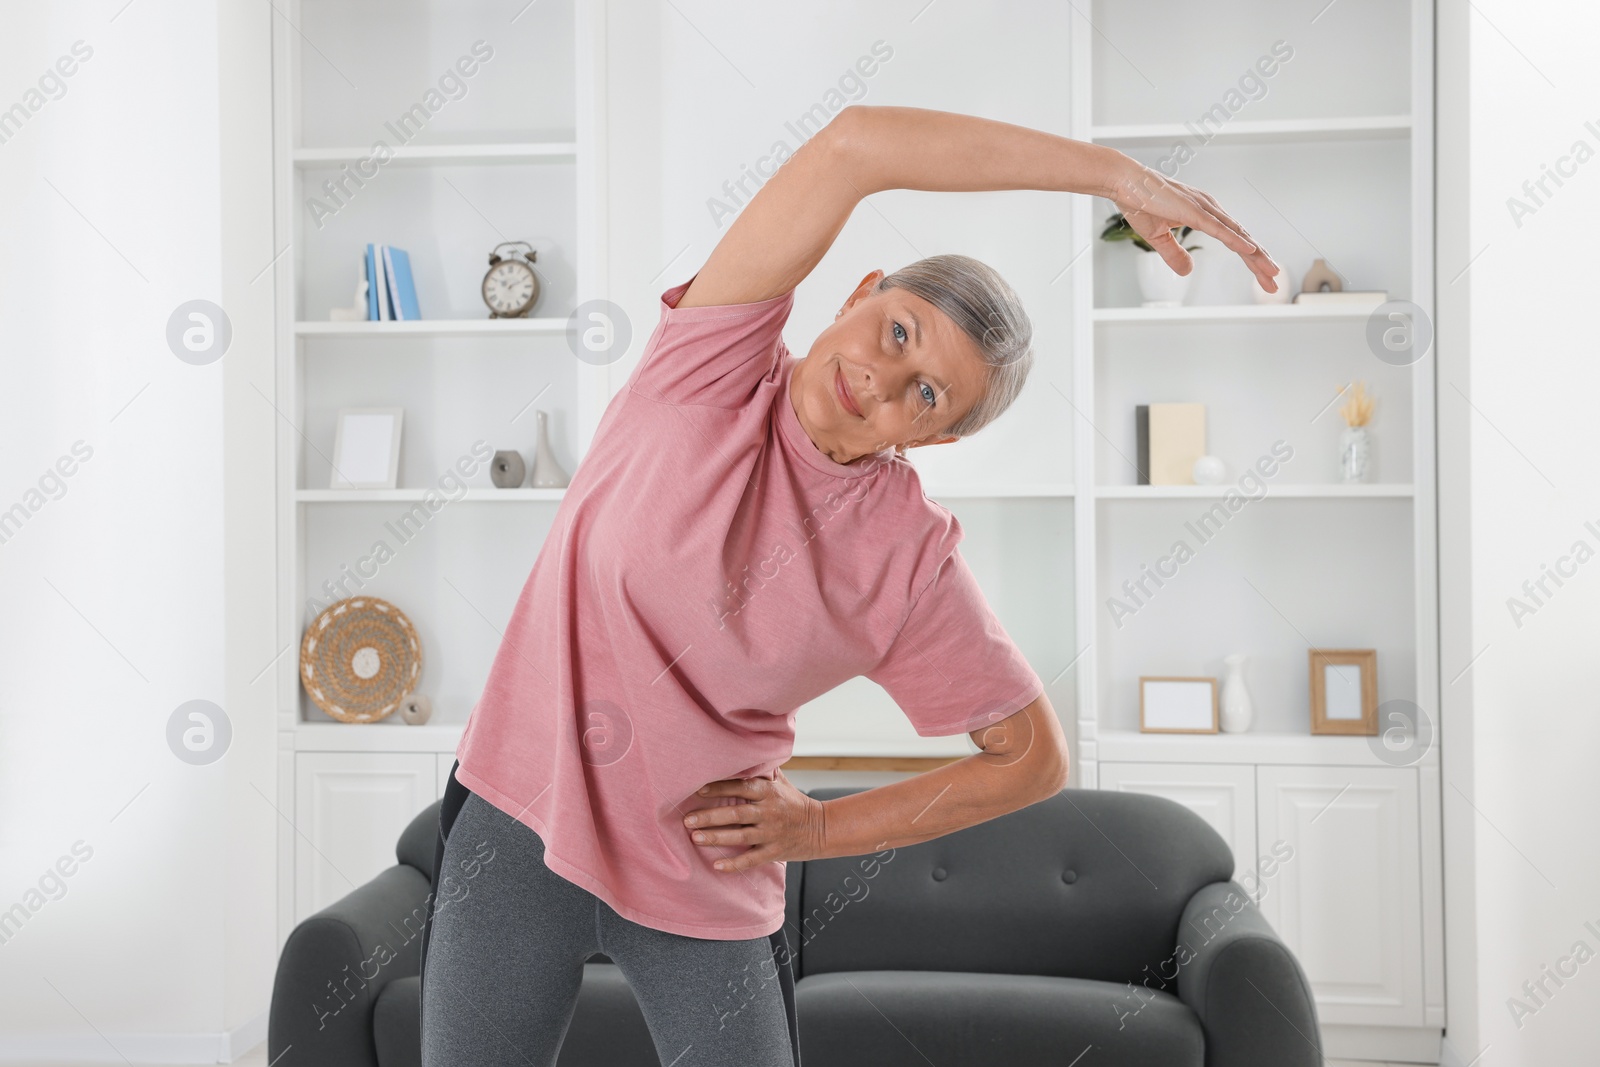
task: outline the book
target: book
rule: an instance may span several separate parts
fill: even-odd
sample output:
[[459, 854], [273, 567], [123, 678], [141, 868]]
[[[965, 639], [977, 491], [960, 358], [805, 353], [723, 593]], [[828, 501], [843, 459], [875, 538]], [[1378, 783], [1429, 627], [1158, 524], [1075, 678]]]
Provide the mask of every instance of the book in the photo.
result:
[[367, 258], [369, 287], [369, 315], [373, 321], [385, 321], [394, 319], [387, 278], [387, 273], [382, 246], [367, 244]]
[[377, 270], [377, 277], [379, 312], [380, 319], [384, 321], [392, 321], [395, 317], [392, 303], [389, 296], [388, 283], [388, 272], [383, 254], [383, 248], [380, 244], [376, 249], [375, 263]]
[[380, 319], [375, 250], [373, 245], [368, 243], [365, 250], [365, 275], [367, 282], [367, 321], [376, 321]]
[[408, 255], [404, 250], [384, 245], [383, 253], [392, 306], [395, 311], [394, 318], [404, 321], [413, 321], [421, 319]]
[[1136, 406], [1136, 458], [1138, 485], [1194, 485], [1192, 472], [1195, 461], [1205, 454], [1206, 405], [1199, 403], [1156, 403]]
[[1136, 426], [1136, 484], [1143, 485], [1150, 484], [1149, 469], [1149, 405], [1137, 405], [1135, 410]]
[[401, 307], [391, 246], [384, 245], [380, 247], [379, 252], [383, 260], [386, 291], [389, 300], [392, 317], [397, 321], [405, 319]]
[[1294, 297], [1294, 303], [1302, 305], [1349, 305], [1369, 307], [1376, 307], [1386, 302], [1388, 298], [1387, 292], [1383, 290], [1368, 291], [1345, 290], [1341, 291], [1317, 291], [1301, 292]]

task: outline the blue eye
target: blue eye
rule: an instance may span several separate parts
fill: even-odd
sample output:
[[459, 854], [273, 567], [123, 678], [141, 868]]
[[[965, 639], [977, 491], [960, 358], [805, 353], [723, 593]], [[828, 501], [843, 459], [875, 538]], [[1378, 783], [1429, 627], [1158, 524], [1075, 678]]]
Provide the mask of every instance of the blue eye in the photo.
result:
[[896, 337], [903, 345], [908, 336], [903, 326], [897, 322], [893, 323], [894, 330], [898, 331], [899, 336]]
[[937, 398], [937, 392], [927, 382], [921, 383], [921, 388], [925, 390], [924, 397], [929, 406], [934, 406]]

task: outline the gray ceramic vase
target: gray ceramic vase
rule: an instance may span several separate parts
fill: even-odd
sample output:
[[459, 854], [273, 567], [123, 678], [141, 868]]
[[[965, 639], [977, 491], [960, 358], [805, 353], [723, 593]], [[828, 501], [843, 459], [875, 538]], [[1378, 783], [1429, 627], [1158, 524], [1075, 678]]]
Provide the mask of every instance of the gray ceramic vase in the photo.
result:
[[530, 484], [534, 488], [566, 488], [571, 481], [567, 471], [557, 462], [549, 441], [548, 430], [548, 418], [546, 412], [538, 409], [538, 441]]
[[517, 488], [522, 484], [525, 473], [525, 463], [519, 452], [511, 450], [504, 450], [495, 452], [491, 465], [491, 478], [494, 485], [499, 488]]

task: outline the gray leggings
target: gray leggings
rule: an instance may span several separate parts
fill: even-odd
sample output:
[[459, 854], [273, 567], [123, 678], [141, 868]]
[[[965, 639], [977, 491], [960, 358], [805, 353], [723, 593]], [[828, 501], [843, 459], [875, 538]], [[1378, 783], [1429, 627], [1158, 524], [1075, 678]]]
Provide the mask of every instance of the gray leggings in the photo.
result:
[[799, 1067], [792, 980], [782, 932], [743, 941], [704, 939], [655, 930], [623, 918], [597, 896], [552, 872], [543, 862], [544, 844], [536, 832], [454, 781], [456, 811], [441, 814], [442, 849], [438, 864], [459, 882], [452, 895], [439, 895], [423, 945], [422, 1067], [553, 1067], [575, 1010], [586, 959], [603, 952], [619, 967], [641, 1007], [662, 1067]]

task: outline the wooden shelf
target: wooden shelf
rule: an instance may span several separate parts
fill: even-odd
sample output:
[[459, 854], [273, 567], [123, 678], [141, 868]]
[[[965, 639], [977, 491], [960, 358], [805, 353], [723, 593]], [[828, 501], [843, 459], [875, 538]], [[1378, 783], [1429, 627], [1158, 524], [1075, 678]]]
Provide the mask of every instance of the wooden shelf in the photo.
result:
[[1375, 306], [1270, 304], [1250, 305], [1200, 305], [1176, 307], [1110, 307], [1093, 309], [1092, 318], [1097, 323], [1219, 322], [1366, 320], [1372, 313]]
[[1413, 126], [1408, 115], [1368, 116], [1291, 120], [1248, 120], [1232, 121], [1213, 130], [1191, 123], [1104, 125], [1091, 127], [1091, 139], [1098, 143], [1127, 147], [1150, 146], [1166, 147], [1178, 141], [1208, 143], [1212, 140], [1231, 144], [1313, 142], [1370, 139], [1396, 139], [1408, 137]]
[[[391, 149], [393, 156], [381, 163], [373, 162], [375, 166], [518, 164], [575, 161], [578, 149], [576, 142], [519, 142], [446, 145], [402, 145]], [[373, 158], [371, 147], [297, 148], [292, 155], [296, 168], [331, 167]]]
[[515, 337], [564, 334], [569, 320], [564, 317], [536, 317], [523, 319], [440, 319], [405, 321], [369, 321], [341, 322], [306, 320], [297, 321], [294, 328], [296, 336], [307, 338], [341, 338], [495, 336]]
[[[1308, 483], [1274, 485], [1269, 483], [1266, 495], [1252, 499], [1291, 498], [1411, 498], [1415, 488], [1409, 483], [1322, 484]], [[1094, 494], [1097, 499], [1203, 499], [1220, 498], [1230, 491], [1239, 491], [1236, 482], [1222, 485], [1149, 485], [1097, 486]]]
[[[428, 492], [441, 493], [439, 489], [402, 488], [398, 489], [313, 490], [303, 489], [295, 491], [295, 500], [299, 503], [354, 503], [423, 501]], [[520, 488], [504, 489], [491, 488], [469, 488], [464, 495], [456, 499], [461, 501], [505, 503], [516, 502], [558, 502], [564, 497], [565, 489]]]

